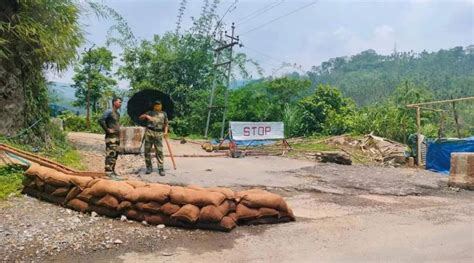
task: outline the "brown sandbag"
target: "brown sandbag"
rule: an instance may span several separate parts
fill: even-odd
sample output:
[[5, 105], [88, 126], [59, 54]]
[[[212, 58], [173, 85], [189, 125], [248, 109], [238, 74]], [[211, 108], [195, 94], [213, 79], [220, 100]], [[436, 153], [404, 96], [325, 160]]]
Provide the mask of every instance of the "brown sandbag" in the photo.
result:
[[110, 208], [111, 209], [116, 210], [119, 205], [119, 203], [117, 199], [113, 196], [109, 194], [107, 194], [99, 200], [98, 199], [97, 205], [98, 205]]
[[178, 205], [168, 202], [164, 204], [159, 208], [159, 212], [164, 214], [165, 215], [169, 216], [177, 212], [181, 207]]
[[161, 204], [157, 202], [151, 201], [146, 203], [141, 207], [143, 211], [156, 214], [157, 213], [159, 213], [161, 206]]
[[292, 210], [289, 208], [287, 212], [285, 212], [279, 211], [279, 213], [278, 217], [281, 218], [287, 217], [288, 218], [292, 221], [295, 221], [295, 217]]
[[138, 211], [134, 209], [131, 209], [127, 211], [125, 215], [129, 219], [135, 220], [140, 222], [144, 221], [146, 216], [148, 216], [148, 214], [143, 212]]
[[219, 224], [222, 227], [228, 231], [230, 231], [236, 227], [236, 221], [234, 221], [231, 217], [227, 216], [226, 216], [224, 217], [223, 217]]
[[114, 181], [105, 179], [101, 179], [103, 180], [100, 180], [91, 187], [90, 194], [91, 194], [97, 197], [102, 197], [108, 194], [112, 195], [117, 198], [121, 200], [123, 199], [125, 195], [134, 189], [132, 186], [123, 181]]
[[149, 185], [150, 184], [142, 181], [136, 180], [128, 180], [125, 182], [135, 188], [144, 187]]
[[43, 188], [43, 192], [48, 193], [46, 194], [51, 194], [53, 192], [57, 189], [56, 187], [49, 184], [47, 184], [45, 183]]
[[200, 211], [199, 207], [196, 206], [191, 204], [187, 204], [182, 207], [175, 213], [171, 216], [171, 218], [182, 221], [192, 223], [196, 222], [199, 217]]
[[104, 179], [100, 178], [95, 178], [93, 179], [92, 180], [88, 182], [87, 187], [88, 188], [90, 188], [98, 182]]
[[79, 199], [75, 198], [71, 200], [67, 203], [67, 205], [68, 207], [80, 212], [84, 213], [84, 212], [88, 211], [89, 207], [89, 204]]
[[230, 212], [227, 216], [233, 220], [233, 221], [237, 223], [238, 221], [238, 217], [237, 213], [233, 212], [231, 214]]
[[133, 203], [133, 207], [137, 210], [140, 211], [144, 211], [143, 206], [144, 208], [145, 204], [144, 202], [138, 202], [134, 204]]
[[206, 188], [196, 185], [190, 185], [186, 186], [186, 188], [193, 189], [193, 190], [206, 191]]
[[240, 203], [240, 204], [237, 205], [236, 210], [236, 211], [239, 221], [242, 220], [247, 220], [254, 219], [258, 217], [259, 217], [259, 213], [258, 209], [256, 209], [250, 208]]
[[65, 198], [65, 201], [66, 203], [75, 198], [83, 191], [79, 188], [81, 187], [76, 186], [72, 188], [68, 193]]
[[95, 197], [91, 194], [90, 193], [91, 189], [89, 188], [85, 188], [87, 189], [84, 189], [81, 193], [77, 195], [77, 198], [81, 200], [90, 203], [88, 202], [92, 202], [92, 199]]
[[22, 193], [26, 194], [30, 196], [35, 197], [40, 200], [45, 200], [45, 201], [59, 205], [63, 205], [64, 203], [64, 199], [65, 198], [52, 196], [41, 191], [36, 189], [24, 187], [22, 191]]
[[122, 201], [117, 208], [118, 211], [124, 211], [128, 209], [132, 208], [132, 203], [129, 201]]
[[35, 184], [37, 189], [41, 191], [44, 191], [45, 182], [38, 177], [36, 177], [35, 180]]
[[171, 191], [170, 198], [172, 203], [181, 205], [192, 204], [196, 206], [203, 207], [209, 205], [213, 205], [217, 206], [221, 204], [225, 199], [225, 195], [217, 192], [203, 191], [186, 188], [177, 186], [172, 186]]
[[257, 218], [268, 217], [274, 217], [278, 218], [280, 214], [280, 212], [275, 209], [271, 208], [263, 207], [258, 209], [259, 213], [259, 217]]
[[35, 163], [31, 163], [31, 164], [28, 168], [24, 173], [25, 176], [33, 178], [37, 176], [39, 167], [40, 167], [40, 165]]
[[50, 194], [53, 196], [60, 197], [66, 197], [68, 194], [70, 190], [70, 188], [66, 187], [61, 187], [59, 188], [58, 188]]
[[169, 199], [171, 188], [169, 185], [153, 184], [143, 187], [139, 187], [131, 190], [123, 197], [126, 199], [134, 203], [138, 202], [142, 202], [155, 201], [161, 203], [166, 203]]
[[266, 191], [261, 189], [253, 188], [255, 189], [251, 189], [240, 191], [235, 193], [235, 197], [237, 200], [238, 202], [244, 196], [248, 194], [253, 194], [260, 193], [264, 194], [265, 193], [269, 193]]
[[79, 187], [82, 189], [84, 189], [88, 187], [89, 181], [90, 183], [93, 179], [92, 177], [86, 176], [71, 176], [70, 178], [70, 182], [74, 185]]
[[[232, 206], [233, 204], [235, 208], [235, 203], [233, 201], [229, 200], [225, 200], [222, 204], [217, 207], [220, 212], [225, 216], [226, 215], [231, 211]], [[235, 212], [235, 209], [234, 210]]]
[[144, 220], [148, 223], [152, 225], [160, 225], [158, 224], [172, 225], [170, 217], [165, 215], [159, 214], [155, 214], [151, 215], [148, 215], [144, 217]]
[[113, 209], [99, 205], [97, 205], [89, 204], [89, 210], [92, 211], [93, 211], [100, 215], [109, 217], [114, 218], [120, 216], [120, 212], [119, 212], [114, 209]]
[[[44, 181], [47, 183], [57, 187], [70, 187], [70, 180], [71, 176], [57, 171], [56, 170], [47, 168], [47, 170], [45, 169], [46, 173], [44, 175]], [[42, 167], [45, 168], [46, 168], [47, 167]]]
[[207, 188], [208, 191], [214, 192], [218, 192], [224, 194], [226, 197], [226, 199], [234, 199], [235, 197], [235, 193], [231, 189], [220, 187], [213, 187], [211, 188]]
[[217, 206], [211, 205], [210, 205], [202, 208], [201, 208], [199, 216], [199, 221], [202, 222], [212, 223], [215, 222], [220, 222], [224, 216], [224, 214], [219, 210]]
[[34, 177], [30, 177], [24, 176], [22, 180], [22, 185], [26, 187], [35, 187], [36, 185], [35, 186], [35, 181]]
[[275, 209], [281, 211], [288, 211], [288, 207], [286, 203], [281, 196], [268, 192], [264, 193], [248, 193], [242, 196], [240, 202], [247, 206], [247, 207], [256, 208], [266, 207]]

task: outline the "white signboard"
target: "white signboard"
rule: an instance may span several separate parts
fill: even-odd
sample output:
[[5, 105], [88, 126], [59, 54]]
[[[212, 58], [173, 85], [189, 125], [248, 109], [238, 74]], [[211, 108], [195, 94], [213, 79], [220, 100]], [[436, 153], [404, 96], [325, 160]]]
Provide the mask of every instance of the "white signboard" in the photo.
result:
[[284, 139], [284, 126], [283, 122], [230, 122], [230, 127], [232, 138], [237, 141], [242, 140], [255, 140], [278, 139]]

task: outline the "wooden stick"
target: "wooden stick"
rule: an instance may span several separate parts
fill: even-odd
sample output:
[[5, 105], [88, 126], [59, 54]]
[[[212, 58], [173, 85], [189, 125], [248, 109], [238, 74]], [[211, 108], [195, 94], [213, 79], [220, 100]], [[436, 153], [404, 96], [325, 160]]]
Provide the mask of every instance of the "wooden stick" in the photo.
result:
[[412, 108], [420, 107], [420, 106], [436, 104], [442, 103], [453, 102], [459, 101], [474, 100], [474, 97], [467, 97], [463, 98], [453, 99], [437, 101], [428, 102], [413, 104], [408, 104], [407, 107]]
[[164, 139], [166, 143], [168, 150], [170, 154], [171, 159], [173, 164], [174, 170], [178, 169], [176, 168], [176, 164], [174, 158], [171, 147], [170, 146], [167, 136], [163, 136]]

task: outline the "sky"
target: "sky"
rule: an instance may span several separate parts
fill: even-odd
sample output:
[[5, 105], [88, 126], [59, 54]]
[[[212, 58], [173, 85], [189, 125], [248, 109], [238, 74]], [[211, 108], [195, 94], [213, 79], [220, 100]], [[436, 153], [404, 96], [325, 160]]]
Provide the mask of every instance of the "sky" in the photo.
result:
[[[226, 13], [227, 9], [236, 1], [229, 0], [219, 3], [218, 12], [229, 31], [232, 23], [236, 26], [236, 35], [240, 36], [241, 47], [236, 50], [257, 61], [264, 70], [265, 76], [282, 74], [295, 71], [305, 72], [331, 58], [354, 55], [371, 48], [380, 54], [391, 54], [396, 47], [396, 51], [435, 51], [474, 44], [474, 0], [389, 0], [385, 1], [375, 0], [360, 1], [356, 0], [323, 0], [319, 1], [287, 0], [240, 0]], [[154, 34], [161, 35], [169, 31], [175, 31], [179, 5], [179, 0], [106, 0], [102, 2], [113, 8], [125, 18], [135, 35], [139, 40], [152, 38]], [[85, 27], [87, 41], [81, 51], [93, 44], [100, 46], [105, 45], [107, 30], [113, 23], [93, 16], [83, 16], [80, 21]], [[199, 17], [204, 0], [188, 0], [182, 23], [182, 30], [191, 27], [191, 17]], [[70, 69], [61, 74], [49, 73], [48, 80], [70, 83], [74, 72]], [[111, 46], [115, 56], [119, 57], [121, 51], [117, 46]], [[128, 85], [126, 81], [121, 81], [119, 85], [125, 89]], [[294, 66], [281, 68], [283, 62], [289, 63]], [[121, 63], [117, 59], [116, 66]]]

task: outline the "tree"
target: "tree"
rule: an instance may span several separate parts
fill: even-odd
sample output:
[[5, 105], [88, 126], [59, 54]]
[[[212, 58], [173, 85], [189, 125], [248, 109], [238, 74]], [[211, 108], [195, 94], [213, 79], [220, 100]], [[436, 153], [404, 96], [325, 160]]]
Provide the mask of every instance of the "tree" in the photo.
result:
[[90, 127], [90, 105], [92, 105], [92, 111], [97, 113], [98, 107], [98, 103], [104, 93], [109, 93], [118, 82], [111, 77], [112, 71], [111, 73], [114, 57], [111, 51], [104, 47], [91, 49], [83, 53], [78, 65], [74, 68], [75, 74], [73, 78], [74, 83], [73, 87], [76, 88], [76, 106], [86, 106], [87, 113], [86, 118], [87, 126]]
[[343, 97], [341, 92], [337, 88], [326, 85], [319, 85], [314, 93], [310, 96], [303, 98], [299, 103], [302, 115], [301, 133], [305, 135], [309, 135], [317, 133], [321, 134], [334, 135], [342, 134], [346, 132], [350, 131], [350, 118], [349, 118], [354, 111], [354, 103], [349, 99]]

